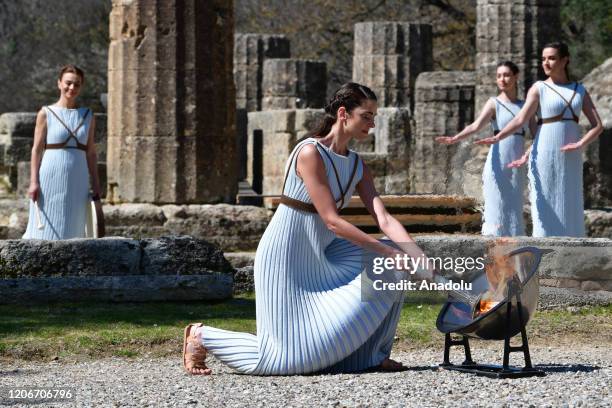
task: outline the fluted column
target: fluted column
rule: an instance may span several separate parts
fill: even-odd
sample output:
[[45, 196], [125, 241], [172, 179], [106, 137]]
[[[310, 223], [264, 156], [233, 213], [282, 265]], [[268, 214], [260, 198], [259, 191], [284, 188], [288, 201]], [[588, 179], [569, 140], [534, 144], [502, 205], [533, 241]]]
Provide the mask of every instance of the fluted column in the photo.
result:
[[179, 203], [234, 202], [237, 188], [236, 151], [234, 134], [235, 94], [232, 70], [233, 34], [233, 5], [231, 1], [215, 0], [206, 1], [188, 0], [113, 0], [110, 22], [108, 121], [108, 160], [109, 200], [126, 202]]

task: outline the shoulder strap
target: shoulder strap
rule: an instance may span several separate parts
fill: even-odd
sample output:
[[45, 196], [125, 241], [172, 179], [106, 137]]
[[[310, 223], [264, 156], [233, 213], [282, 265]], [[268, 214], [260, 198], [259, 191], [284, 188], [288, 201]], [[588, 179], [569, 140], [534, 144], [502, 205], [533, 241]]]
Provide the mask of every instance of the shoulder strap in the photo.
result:
[[74, 138], [75, 139], [77, 143], [79, 143], [78, 139], [76, 136], [76, 134], [80, 128], [85, 122], [89, 114], [90, 110], [88, 109], [87, 109], [85, 114], [77, 127], [74, 131], [69, 128], [66, 124], [53, 109], [52, 110], [50, 106], [47, 106], [47, 108], [56, 118], [64, 127], [68, 132], [69, 136], [63, 144], [66, 144], [70, 138]]
[[576, 82], [574, 88], [572, 96], [569, 101], [564, 98], [562, 94], [546, 83], [546, 82], [542, 81], [542, 83], [554, 92], [561, 97], [561, 98], [566, 104], [565, 108], [562, 111], [560, 115], [562, 117], [565, 112], [568, 109], [568, 107], [574, 118], [578, 117], [575, 113], [571, 105], [571, 103], [573, 100], [577, 92], [578, 82]]
[[336, 177], [337, 183], [340, 191], [341, 197], [337, 200], [336, 201], [337, 203], [340, 199], [343, 205], [344, 201], [344, 195], [345, 193], [342, 187], [338, 172], [333, 160], [325, 148], [321, 148], [324, 153], [328, 158], [331, 164]]
[[514, 111], [513, 113], [502, 101], [497, 98], [495, 98], [495, 99], [500, 106], [501, 106], [513, 116], [511, 117], [515, 117]]

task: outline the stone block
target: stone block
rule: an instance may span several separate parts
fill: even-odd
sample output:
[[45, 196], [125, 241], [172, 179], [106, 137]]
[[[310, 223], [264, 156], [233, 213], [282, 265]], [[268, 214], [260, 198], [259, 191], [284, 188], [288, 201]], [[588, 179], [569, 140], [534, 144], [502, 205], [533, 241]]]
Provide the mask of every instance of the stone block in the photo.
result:
[[603, 210], [585, 210], [585, 227], [588, 238], [605, 238], [612, 239], [612, 209]]
[[261, 110], [262, 106], [262, 94], [263, 64], [266, 59], [273, 58], [290, 58], [290, 42], [285, 36], [281, 35], [253, 34], [245, 34], [239, 33], [234, 35], [234, 80], [236, 88], [236, 96], [238, 108], [245, 109], [249, 112], [254, 111]]
[[109, 199], [114, 200], [141, 201], [161, 203], [234, 202], [237, 189], [237, 170], [235, 128], [235, 92], [232, 69], [233, 31], [233, 4], [216, 0], [198, 6], [193, 2], [181, 2], [175, 1], [157, 2], [153, 8], [147, 0], [135, 0], [130, 2], [114, 1], [110, 19], [108, 122], [108, 161]]
[[322, 108], [325, 103], [327, 78], [326, 65], [323, 61], [290, 59], [269, 59], [264, 62], [263, 83], [262, 82], [263, 93], [262, 110], [297, 108]]
[[107, 162], [107, 115], [104, 113], [95, 113], [95, 131], [94, 138], [96, 147], [97, 159], [98, 162]]
[[523, 98], [529, 88], [543, 73], [540, 66], [540, 51], [545, 43], [558, 36], [558, 28], [560, 24], [560, 0], [554, 0], [520, 2], [512, 5], [495, 0], [477, 0], [476, 5], [477, 22], [476, 27], [476, 68], [478, 75], [476, 91], [476, 109], [480, 110], [488, 98], [497, 94], [495, 79], [496, 64], [504, 60], [511, 60], [519, 66], [519, 97]]
[[22, 161], [17, 164], [17, 181], [16, 194], [18, 198], [27, 197], [27, 193], [29, 188], [30, 183], [31, 169], [31, 161]]
[[215, 272], [232, 273], [234, 268], [224, 257], [222, 252], [213, 244], [187, 236], [178, 236], [174, 237], [161, 237], [157, 239], [142, 239], [141, 244], [142, 248], [141, 273], [153, 275], [190, 275]]
[[0, 265], [0, 279], [70, 276], [111, 276], [139, 274], [141, 250], [137, 240], [105, 238], [93, 240], [72, 240], [50, 241], [29, 240], [7, 241], [0, 241], [0, 257], [3, 261]]
[[7, 141], [14, 137], [27, 138], [33, 140], [37, 113], [22, 112], [10, 113], [4, 113], [0, 115], [0, 143], [7, 144]]
[[609, 127], [605, 128], [603, 133], [594, 141], [588, 145], [584, 152], [585, 160], [583, 167], [584, 203], [586, 208], [612, 207], [612, 161], [608, 158], [612, 157], [612, 122]]
[[[309, 132], [316, 128], [321, 121], [324, 119], [325, 113], [323, 109], [299, 109], [295, 111], [295, 123], [294, 128], [296, 132]], [[296, 138], [300, 139], [303, 137], [299, 136]]]
[[156, 240], [105, 239], [87, 240], [45, 241], [25, 240], [0, 242], [0, 303], [9, 303], [94, 300], [111, 301], [217, 300], [231, 297], [233, 286], [233, 269], [220, 250], [207, 242], [189, 237], [166, 237]]
[[[481, 153], [489, 149], [469, 144], [463, 145], [443, 146], [435, 142], [434, 137], [455, 134], [469, 124], [474, 119], [474, 100], [475, 72], [429, 72], [421, 74], [416, 82], [414, 115], [417, 129], [412, 138], [410, 193], [457, 194], [462, 195], [473, 186], [472, 190], [479, 190], [481, 182], [479, 178], [486, 155]], [[465, 173], [465, 167], [472, 170]], [[465, 165], [470, 160], [469, 166]]]
[[374, 128], [375, 138], [375, 148], [377, 153], [382, 154], [386, 154], [385, 181], [384, 190], [379, 192], [386, 194], [407, 194], [410, 190], [410, 179], [409, 175], [410, 161], [411, 135], [411, 117], [409, 108], [379, 108], [376, 120], [376, 127]]
[[422, 72], [433, 69], [432, 48], [433, 38], [431, 25], [402, 22], [366, 22], [355, 24], [354, 35], [353, 81], [368, 85], [377, 94], [379, 106], [395, 107], [404, 106], [414, 106], [414, 86], [416, 78]]

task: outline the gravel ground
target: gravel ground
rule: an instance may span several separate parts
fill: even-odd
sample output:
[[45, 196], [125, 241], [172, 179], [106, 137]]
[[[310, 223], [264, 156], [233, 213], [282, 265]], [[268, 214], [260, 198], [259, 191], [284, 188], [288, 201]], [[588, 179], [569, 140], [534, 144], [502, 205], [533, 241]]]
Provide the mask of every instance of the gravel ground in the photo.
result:
[[583, 291], [575, 289], [564, 288], [544, 287], [539, 288], [540, 293], [539, 304], [539, 309], [552, 309], [561, 308], [569, 306], [604, 306], [612, 304], [612, 292], [606, 291]]
[[[55, 362], [47, 363], [15, 362], [4, 364], [0, 370], [0, 383], [2, 387], [31, 387], [56, 386], [73, 387], [76, 391], [76, 400], [70, 403], [38, 404], [34, 406], [125, 407], [243, 406], [256, 407], [298, 407], [305, 406], [356, 407], [386, 406], [393, 407], [484, 406], [491, 407], [529, 406], [612, 407], [612, 354], [609, 345], [581, 348], [532, 348], [532, 358], [535, 364], [549, 373], [544, 377], [499, 380], [431, 368], [442, 358], [442, 350], [430, 349], [398, 353], [393, 356], [408, 365], [410, 370], [398, 373], [374, 373], [277, 377], [261, 377], [238, 375], [216, 361], [210, 363], [215, 375], [208, 377], [187, 376], [182, 370], [178, 359], [124, 359], [116, 358], [74, 363]], [[472, 345], [475, 361], [499, 363], [503, 342], [487, 343], [485, 350], [482, 343]], [[0, 405], [10, 405], [6, 399], [0, 399]], [[454, 356], [459, 360], [459, 349]]]

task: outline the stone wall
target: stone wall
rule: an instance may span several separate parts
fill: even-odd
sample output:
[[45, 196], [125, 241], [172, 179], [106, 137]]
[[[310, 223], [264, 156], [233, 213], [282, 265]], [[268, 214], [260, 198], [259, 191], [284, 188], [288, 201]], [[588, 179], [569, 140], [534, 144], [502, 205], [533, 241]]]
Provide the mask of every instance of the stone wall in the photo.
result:
[[233, 72], [236, 91], [236, 134], [238, 169], [238, 179], [243, 181], [246, 177], [246, 167], [247, 155], [246, 151], [247, 137], [247, 112], [262, 110], [263, 91], [262, 87], [263, 75], [263, 65], [266, 59], [273, 58], [290, 58], [290, 41], [283, 35], [249, 34], [238, 33], [234, 37], [234, 63]]
[[[280, 195], [285, 175], [285, 166], [290, 154], [297, 142], [306, 136], [324, 116], [323, 110], [305, 109], [288, 109], [286, 110], [271, 110], [249, 113], [247, 177], [247, 181], [251, 184], [256, 192], [267, 195]], [[375, 127], [371, 132], [372, 141], [350, 145], [352, 149], [358, 151], [372, 172], [376, 188], [380, 194], [404, 194], [408, 191], [410, 182], [409, 177], [411, 130], [411, 117], [409, 108], [379, 108]]]
[[438, 136], [453, 135], [470, 123], [474, 117], [474, 94], [476, 74], [470, 71], [423, 72], [417, 79], [415, 93], [415, 107], [414, 112], [416, 127], [411, 148], [410, 193], [453, 194], [479, 196], [474, 194], [470, 194], [471, 190], [480, 188], [482, 166], [472, 164], [481, 154], [480, 149], [474, 148], [469, 143], [447, 146], [436, 143], [434, 138]]
[[[585, 153], [586, 159], [584, 166], [585, 207], [612, 207], [612, 160], [609, 160], [612, 156], [612, 58], [608, 58], [603, 64], [596, 68], [583, 79], [583, 84], [588, 91], [602, 121], [604, 126], [604, 131], [599, 138], [588, 146]], [[587, 117], [582, 113], [580, 120], [584, 133], [591, 127]]]
[[503, 60], [512, 60], [520, 69], [519, 84], [519, 97], [523, 98], [530, 86], [543, 74], [540, 62], [540, 53], [544, 44], [558, 38], [560, 23], [560, 0], [525, 0], [517, 1], [495, 0], [477, 0], [476, 5], [477, 18], [476, 25], [476, 65], [477, 74], [476, 97], [476, 110], [479, 111], [489, 97], [498, 94], [495, 82], [495, 73], [497, 64]]
[[110, 20], [108, 123], [108, 158], [109, 198], [114, 202], [185, 203], [234, 202], [237, 189], [237, 176], [235, 134], [235, 92], [233, 78], [233, 2], [217, 0], [203, 2], [168, 0], [134, 0], [129, 2], [114, 0]]
[[366, 22], [354, 24], [354, 31], [353, 81], [369, 86], [377, 94], [379, 107], [398, 107], [405, 106], [412, 107], [414, 99], [414, 86], [417, 76], [422, 72], [429, 71], [433, 69], [432, 52], [432, 44], [433, 38], [431, 25], [403, 22]]
[[146, 239], [142, 240], [109, 238], [93, 240], [42, 241], [34, 240], [0, 241], [0, 303], [67, 301], [120, 301], [217, 300], [231, 297], [233, 288], [233, 269], [220, 250], [207, 242], [189, 237], [166, 237], [158, 239]]
[[322, 108], [325, 104], [327, 77], [326, 65], [324, 61], [292, 59], [269, 59], [264, 62], [263, 79], [262, 87], [263, 91], [262, 110], [297, 109]]

